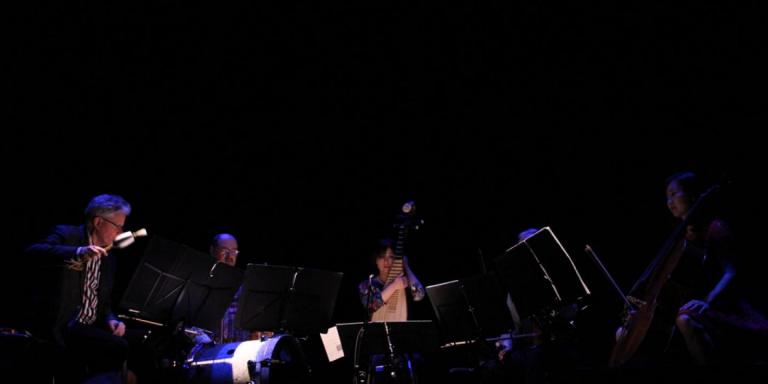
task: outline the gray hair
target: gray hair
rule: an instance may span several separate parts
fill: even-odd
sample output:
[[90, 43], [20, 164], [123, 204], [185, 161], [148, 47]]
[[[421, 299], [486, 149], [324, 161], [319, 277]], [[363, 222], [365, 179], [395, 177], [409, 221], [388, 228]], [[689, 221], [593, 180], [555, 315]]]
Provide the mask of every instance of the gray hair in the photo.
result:
[[101, 194], [91, 199], [84, 212], [87, 219], [90, 219], [97, 216], [110, 216], [116, 212], [122, 212], [126, 215], [129, 215], [131, 211], [131, 206], [125, 199], [117, 195]]

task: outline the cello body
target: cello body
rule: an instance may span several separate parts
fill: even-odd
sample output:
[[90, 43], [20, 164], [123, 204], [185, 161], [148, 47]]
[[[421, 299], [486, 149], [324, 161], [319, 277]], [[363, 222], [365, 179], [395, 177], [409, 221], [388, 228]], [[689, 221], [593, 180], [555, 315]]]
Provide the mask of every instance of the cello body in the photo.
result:
[[641, 299], [630, 297], [630, 301], [637, 306], [629, 311], [625, 320], [617, 335], [616, 342], [610, 357], [609, 366], [614, 367], [623, 365], [633, 357], [645, 339], [653, 323], [659, 302], [659, 296], [672, 272], [677, 265], [685, 250], [685, 241], [681, 240], [667, 259], [665, 264], [653, 274], [653, 278]]

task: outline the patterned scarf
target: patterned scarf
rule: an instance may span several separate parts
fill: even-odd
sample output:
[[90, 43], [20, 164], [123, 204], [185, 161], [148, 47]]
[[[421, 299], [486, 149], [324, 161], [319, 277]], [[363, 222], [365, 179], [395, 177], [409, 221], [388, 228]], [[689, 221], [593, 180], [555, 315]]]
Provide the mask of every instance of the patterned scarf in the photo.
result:
[[90, 258], [86, 265], [86, 276], [83, 289], [82, 306], [77, 319], [79, 323], [90, 325], [96, 320], [98, 300], [97, 294], [99, 285], [101, 258]]

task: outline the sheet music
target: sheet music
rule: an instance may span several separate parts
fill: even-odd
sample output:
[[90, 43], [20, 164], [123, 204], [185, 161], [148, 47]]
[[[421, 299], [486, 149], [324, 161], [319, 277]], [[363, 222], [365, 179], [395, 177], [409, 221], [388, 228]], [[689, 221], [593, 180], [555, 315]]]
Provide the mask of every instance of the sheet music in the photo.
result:
[[340, 338], [337, 327], [334, 326], [328, 329], [327, 333], [319, 333], [328, 358], [330, 363], [341, 358], [344, 357], [344, 354]]

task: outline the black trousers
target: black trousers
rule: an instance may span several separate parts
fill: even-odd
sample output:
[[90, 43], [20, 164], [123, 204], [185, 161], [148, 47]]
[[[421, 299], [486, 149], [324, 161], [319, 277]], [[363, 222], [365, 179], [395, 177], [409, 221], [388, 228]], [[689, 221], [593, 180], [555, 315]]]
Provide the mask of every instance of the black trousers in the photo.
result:
[[106, 372], [117, 372], [121, 371], [127, 358], [129, 344], [124, 338], [114, 335], [108, 330], [94, 326], [75, 323], [68, 328], [65, 334], [65, 342], [67, 346], [67, 351], [71, 353], [71, 357], [75, 363], [80, 362], [87, 368], [87, 374], [92, 374]]

